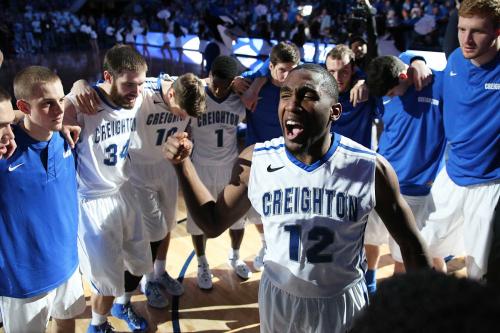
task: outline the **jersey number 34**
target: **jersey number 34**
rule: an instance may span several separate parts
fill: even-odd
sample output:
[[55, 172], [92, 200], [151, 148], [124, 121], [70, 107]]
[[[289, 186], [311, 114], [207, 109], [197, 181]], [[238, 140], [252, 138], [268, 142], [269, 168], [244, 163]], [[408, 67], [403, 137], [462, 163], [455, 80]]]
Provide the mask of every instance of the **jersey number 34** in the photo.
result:
[[115, 144], [111, 144], [105, 149], [106, 157], [103, 161], [105, 165], [109, 166], [113, 166], [117, 164], [119, 158], [123, 159], [127, 157], [130, 140], [127, 140], [127, 141], [123, 147], [122, 147], [121, 151], [118, 156], [118, 146]]

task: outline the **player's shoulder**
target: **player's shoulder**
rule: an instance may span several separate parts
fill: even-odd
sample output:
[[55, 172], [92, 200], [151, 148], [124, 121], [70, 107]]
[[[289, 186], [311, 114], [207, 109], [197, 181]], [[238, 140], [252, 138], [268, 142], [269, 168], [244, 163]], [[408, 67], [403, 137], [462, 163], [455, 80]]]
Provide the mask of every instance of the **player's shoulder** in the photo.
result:
[[277, 153], [285, 149], [284, 137], [279, 137], [263, 142], [259, 142], [254, 145], [253, 154], [256, 155], [273, 153]]
[[337, 149], [339, 153], [349, 155], [353, 155], [367, 159], [374, 160], [376, 156], [376, 152], [347, 137], [343, 136], [339, 134], [335, 133], [333, 140], [333, 145], [337, 145]]

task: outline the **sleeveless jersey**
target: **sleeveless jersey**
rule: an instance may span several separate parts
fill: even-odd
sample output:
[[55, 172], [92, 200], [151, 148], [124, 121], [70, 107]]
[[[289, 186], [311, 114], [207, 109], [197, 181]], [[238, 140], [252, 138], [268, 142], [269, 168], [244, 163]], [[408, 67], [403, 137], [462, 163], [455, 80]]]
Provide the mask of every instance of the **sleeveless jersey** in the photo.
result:
[[252, 162], [248, 192], [248, 196], [254, 208], [261, 215], [267, 247], [265, 266], [266, 274], [276, 286], [294, 295], [301, 297], [330, 297], [341, 293], [362, 279], [365, 264], [363, 244], [364, 232], [368, 215], [375, 205], [375, 173], [376, 153], [345, 137], [333, 133], [331, 148], [323, 158], [311, 165], [307, 165], [298, 160], [285, 149], [283, 137], [255, 145]]
[[101, 102], [97, 113], [93, 115], [88, 115], [78, 112], [78, 123], [83, 126], [79, 141], [76, 148], [77, 156], [78, 193], [85, 198], [97, 197], [111, 194], [117, 191], [127, 179], [124, 169], [130, 143], [131, 133], [136, 130], [136, 114], [142, 103], [143, 97], [139, 95], [132, 109], [118, 108], [111, 105], [103, 94], [98, 88], [94, 87], [99, 95]]
[[195, 122], [192, 133], [194, 144], [194, 149], [192, 159], [195, 164], [200, 165], [220, 166], [225, 165], [231, 166], [238, 155], [237, 140], [237, 125], [242, 121], [245, 116], [245, 108], [238, 95], [231, 93], [224, 99], [218, 99], [206, 87], [206, 110]]
[[133, 164], [155, 164], [164, 161], [162, 150], [162, 146], [166, 141], [168, 137], [178, 131], [184, 131], [191, 117], [187, 116], [184, 119], [170, 112], [162, 97], [163, 93], [161, 84], [162, 80], [168, 80], [172, 81], [176, 79], [162, 73], [158, 78], [146, 78], [143, 90], [143, 100], [142, 105], [136, 116], [136, 131], [132, 133], [129, 155]]

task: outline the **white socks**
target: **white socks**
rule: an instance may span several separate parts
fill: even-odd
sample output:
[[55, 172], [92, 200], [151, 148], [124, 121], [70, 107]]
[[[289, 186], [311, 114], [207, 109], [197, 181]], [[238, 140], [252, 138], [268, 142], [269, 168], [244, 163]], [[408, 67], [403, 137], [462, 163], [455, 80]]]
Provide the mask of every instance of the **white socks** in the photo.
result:
[[115, 303], [123, 305], [129, 303], [133, 294], [133, 292], [127, 292], [120, 296], [115, 298]]
[[231, 260], [235, 260], [239, 259], [239, 249], [235, 249], [231, 248], [229, 254], [229, 259]]
[[92, 310], [92, 314], [91, 325], [98, 326], [106, 322], [107, 320], [107, 315], [102, 315], [97, 313], [93, 311]]
[[154, 273], [156, 277], [157, 278], [158, 278], [165, 272], [166, 266], [166, 260], [160, 260], [156, 259], [154, 263]]
[[205, 255], [201, 255], [203, 256], [199, 256], [197, 257], [198, 263], [198, 265], [208, 265], [208, 263], [207, 259]]

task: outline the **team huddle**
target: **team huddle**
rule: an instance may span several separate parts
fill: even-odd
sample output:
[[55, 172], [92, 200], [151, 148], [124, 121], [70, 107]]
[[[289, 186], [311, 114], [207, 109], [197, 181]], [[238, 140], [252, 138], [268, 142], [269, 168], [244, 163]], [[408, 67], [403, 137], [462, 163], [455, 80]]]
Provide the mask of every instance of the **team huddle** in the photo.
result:
[[[214, 60], [208, 78], [203, 80], [193, 75], [147, 77], [147, 62], [132, 46], [117, 45], [106, 52], [103, 63], [103, 81], [92, 86], [81, 80], [65, 96], [60, 78], [48, 68], [33, 65], [20, 71], [13, 81], [16, 106], [23, 116], [14, 113], [9, 94], [0, 88], [0, 275], [0, 307], [6, 332], [44, 332], [51, 316], [55, 332], [74, 332], [75, 318], [86, 309], [81, 276], [90, 284], [92, 316], [87, 332], [113, 332], [108, 315], [124, 320], [132, 331], [148, 331], [148, 322], [135, 311], [130, 298], [139, 286], [151, 307], [164, 309], [169, 304], [161, 289], [180, 297], [185, 287], [167, 273], [165, 260], [175, 220], [179, 186], [188, 209], [187, 230], [191, 236], [198, 264], [197, 282], [200, 289], [212, 289], [212, 276], [206, 252], [206, 237], [216, 237], [229, 228], [231, 243], [228, 264], [242, 280], [253, 274], [239, 254], [246, 222], [256, 224], [263, 244], [254, 261], [254, 269], [262, 272], [258, 296], [261, 332], [347, 332], [375, 292], [380, 245], [388, 242], [397, 272], [431, 269], [446, 272], [445, 256], [465, 254], [468, 278], [481, 280], [487, 276], [494, 211], [500, 196], [500, 100], [499, 96], [500, 2], [464, 0], [460, 7], [458, 29], [460, 47], [453, 52], [444, 71], [432, 71], [420, 56], [406, 64], [395, 56], [376, 57], [364, 71], [355, 66], [355, 54], [347, 47], [339, 44], [328, 53], [325, 65], [299, 64], [301, 54], [295, 44], [280, 42], [272, 48], [267, 71], [240, 78], [236, 58], [221, 55]], [[247, 126], [244, 150], [238, 152], [237, 125], [245, 119]], [[384, 124], [377, 127], [379, 140], [372, 139], [373, 123]], [[414, 82], [420, 77], [428, 77], [422, 88]]]

